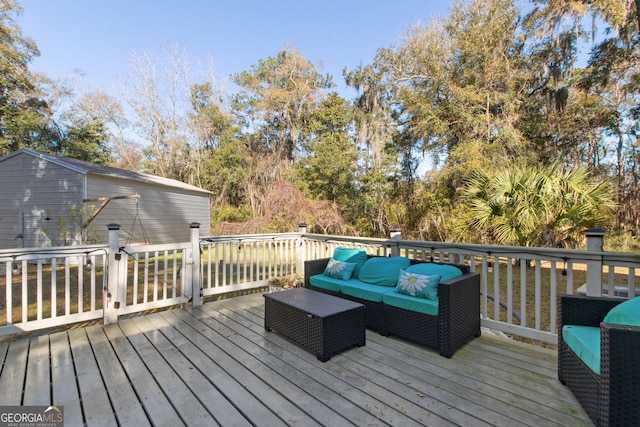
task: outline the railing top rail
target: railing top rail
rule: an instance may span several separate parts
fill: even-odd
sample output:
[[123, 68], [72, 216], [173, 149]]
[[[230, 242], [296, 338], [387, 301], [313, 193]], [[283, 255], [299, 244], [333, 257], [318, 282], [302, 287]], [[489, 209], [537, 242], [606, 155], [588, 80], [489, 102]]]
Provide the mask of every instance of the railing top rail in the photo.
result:
[[300, 237], [300, 233], [294, 232], [288, 233], [259, 234], [228, 235], [200, 237], [200, 243], [211, 244], [227, 242], [234, 242], [238, 243], [243, 242], [259, 241], [274, 240], [287, 240]]
[[151, 252], [160, 251], [160, 252], [168, 250], [180, 250], [185, 248], [189, 246], [191, 242], [183, 242], [179, 243], [160, 244], [150, 245], [145, 244], [141, 245], [137, 245], [123, 246], [120, 249], [126, 253], [130, 254]]
[[14, 261], [28, 259], [41, 259], [56, 258], [68, 256], [87, 256], [102, 253], [106, 254], [108, 249], [108, 245], [86, 245], [82, 246], [45, 247], [10, 249], [6, 249], [0, 250], [0, 262]]
[[515, 258], [552, 260], [565, 261], [591, 261], [596, 260], [608, 264], [635, 266], [640, 266], [640, 254], [592, 251], [576, 249], [568, 249], [537, 247], [528, 247], [455, 243], [445, 242], [366, 238], [311, 234], [303, 234], [304, 238], [324, 242], [357, 244], [390, 247], [397, 247], [403, 249], [434, 251], [446, 250], [463, 254], [480, 256], [484, 255]]
[[379, 238], [367, 238], [348, 236], [327, 235], [321, 234], [308, 234], [302, 234], [305, 239], [330, 243], [346, 243], [367, 245], [380, 246], [396, 246], [398, 241], [394, 240]]

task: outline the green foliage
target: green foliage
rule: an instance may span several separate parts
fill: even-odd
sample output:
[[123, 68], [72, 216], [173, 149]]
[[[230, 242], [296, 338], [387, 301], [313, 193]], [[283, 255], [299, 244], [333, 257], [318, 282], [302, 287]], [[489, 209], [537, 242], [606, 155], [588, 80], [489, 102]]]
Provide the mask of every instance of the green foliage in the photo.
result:
[[518, 165], [513, 165], [501, 170], [478, 171], [468, 183], [463, 192], [463, 199], [470, 212], [469, 230], [480, 231], [484, 242], [524, 246], [542, 245], [561, 246], [573, 246], [584, 229], [605, 226], [611, 219], [616, 206], [611, 196], [610, 188], [607, 184], [592, 177], [586, 168], [576, 168], [569, 170], [564, 170], [558, 165], [542, 168], [535, 168]]
[[244, 205], [236, 207], [224, 204], [226, 205], [215, 205], [211, 210], [211, 219], [212, 223], [216, 223], [225, 221], [228, 222], [246, 222], [252, 218], [252, 212], [249, 206]]
[[216, 101], [214, 92], [211, 83], [206, 83], [198, 84], [191, 86], [190, 100], [193, 111], [190, 115], [191, 125], [205, 149], [211, 149], [217, 147], [220, 139], [223, 135], [231, 126], [229, 117], [222, 111], [221, 107]]
[[635, 235], [630, 232], [615, 232], [607, 234], [604, 240], [604, 250], [607, 251], [627, 252], [634, 253], [640, 253], [640, 236]]
[[47, 127], [47, 121], [48, 105], [39, 97], [33, 77], [28, 69], [28, 64], [39, 52], [33, 40], [23, 36], [20, 28], [15, 24], [13, 17], [21, 13], [22, 9], [15, 0], [0, 0], [0, 152], [0, 156], [26, 146], [46, 145], [46, 133], [50, 131]]
[[67, 132], [66, 139], [61, 142], [57, 154], [72, 158], [97, 164], [106, 165], [112, 162], [113, 160], [106, 146], [107, 135], [104, 124], [99, 122], [92, 123], [77, 123], [68, 127]]
[[336, 94], [332, 93], [323, 101], [318, 109], [312, 115], [306, 131], [310, 134], [307, 142], [302, 145], [304, 154], [297, 163], [297, 172], [312, 197], [317, 198], [336, 201], [340, 205], [347, 208], [355, 194], [355, 177], [357, 162], [357, 153], [355, 145], [350, 141], [348, 134], [349, 121], [346, 102]]
[[276, 287], [286, 289], [294, 288], [298, 287], [302, 287], [304, 283], [304, 277], [300, 275], [296, 274], [291, 274], [284, 276], [271, 278], [268, 283], [270, 287]]
[[[526, 80], [522, 75], [524, 71], [517, 33], [517, 12], [511, 0], [477, 0], [470, 3], [455, 3], [448, 18], [440, 25], [416, 27], [409, 32], [405, 42], [395, 49], [381, 51], [376, 58], [381, 68], [389, 70], [390, 80], [398, 82], [395, 92], [408, 132], [414, 135], [414, 141], [451, 162], [462, 162], [468, 159], [459, 156], [451, 160], [448, 155], [459, 145], [469, 141], [486, 145], [500, 142], [500, 157], [515, 156], [521, 151], [524, 141], [515, 124]], [[480, 148], [477, 153], [489, 161], [494, 157]]]
[[218, 147], [211, 152], [207, 167], [207, 170], [212, 172], [205, 177], [205, 187], [214, 193], [215, 205], [228, 204], [232, 206], [239, 206], [247, 202], [244, 193], [247, 187], [246, 183], [249, 178], [249, 162], [250, 156], [244, 144], [236, 140], [223, 138], [220, 142]]
[[322, 75], [315, 69], [314, 65], [305, 59], [297, 50], [290, 49], [279, 52], [276, 57], [272, 57], [262, 60], [249, 71], [242, 72], [234, 75], [233, 80], [242, 89], [234, 98], [233, 105], [246, 124], [258, 130], [260, 146], [268, 151], [279, 154], [284, 159], [293, 160], [295, 151], [299, 148], [300, 139], [306, 121], [315, 108], [315, 104], [322, 94], [322, 90], [333, 86], [330, 75]]
[[87, 245], [100, 243], [100, 237], [98, 233], [92, 225], [88, 223], [87, 227], [83, 227], [87, 219], [96, 208], [94, 205], [75, 205], [70, 208], [68, 214], [59, 216], [56, 220], [57, 230], [58, 234], [49, 228], [43, 228], [43, 231], [50, 240], [53, 246]]

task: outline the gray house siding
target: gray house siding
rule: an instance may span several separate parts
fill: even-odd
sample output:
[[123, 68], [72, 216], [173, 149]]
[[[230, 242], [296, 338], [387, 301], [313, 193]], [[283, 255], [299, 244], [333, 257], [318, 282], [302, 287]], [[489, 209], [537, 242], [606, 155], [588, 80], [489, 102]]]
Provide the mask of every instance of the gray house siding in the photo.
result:
[[[49, 230], [54, 234], [56, 227], [56, 220], [59, 216], [68, 214], [70, 208], [79, 202], [84, 184], [84, 177], [75, 172], [42, 159], [30, 156], [15, 156], [2, 161], [1, 178], [3, 183], [0, 187], [0, 195], [1, 205], [0, 209], [3, 213], [0, 220], [0, 247], [38, 247], [52, 244], [45, 231]], [[17, 238], [20, 234], [24, 239]]]
[[120, 243], [151, 243], [155, 244], [180, 242], [189, 240], [189, 223], [199, 222], [202, 236], [210, 233], [209, 192], [174, 180], [135, 173], [39, 153], [23, 149], [0, 158], [0, 248], [35, 247], [58, 245], [60, 234], [57, 225], [58, 218], [68, 216], [72, 207], [100, 206], [100, 202], [82, 202], [86, 199], [140, 194], [139, 199], [111, 200], [89, 225], [89, 235], [97, 239], [89, 243], [106, 243], [108, 239], [107, 223], [116, 223], [121, 225]]
[[[208, 198], [207, 194], [183, 191], [177, 192], [173, 188], [144, 183], [120, 180], [112, 178], [92, 176], [88, 176], [87, 195], [88, 199], [103, 197], [123, 196], [137, 194], [141, 195], [139, 199], [129, 199], [111, 200], [96, 218], [90, 226], [102, 234], [107, 230], [106, 225], [110, 223], [115, 223], [121, 226], [121, 243], [151, 243], [155, 244], [176, 242], [189, 240], [189, 224], [193, 222], [201, 223], [200, 231], [202, 235], [208, 235], [210, 228], [210, 219]], [[100, 202], [92, 202], [86, 204], [98, 206]]]

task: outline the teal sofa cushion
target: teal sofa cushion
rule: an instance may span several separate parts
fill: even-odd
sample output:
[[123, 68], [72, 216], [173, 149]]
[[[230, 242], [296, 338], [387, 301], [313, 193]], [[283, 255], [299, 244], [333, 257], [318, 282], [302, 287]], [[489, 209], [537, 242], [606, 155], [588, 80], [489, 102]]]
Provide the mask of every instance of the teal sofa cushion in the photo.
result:
[[418, 263], [412, 265], [404, 270], [413, 273], [430, 276], [431, 275], [441, 275], [441, 281], [445, 281], [463, 275], [462, 271], [456, 267], [451, 265], [445, 265], [434, 263]]
[[320, 274], [309, 277], [309, 283], [314, 286], [320, 288], [330, 291], [335, 292], [341, 292], [342, 285], [351, 281], [357, 282], [357, 279], [351, 279], [347, 281], [341, 279], [337, 279], [323, 274]]
[[354, 248], [340, 247], [340, 246], [335, 248], [332, 258], [336, 260], [356, 264], [356, 265], [351, 277], [358, 278], [358, 274], [361, 267], [366, 262], [368, 258], [367, 254], [365, 250], [361, 248]]
[[373, 257], [367, 260], [361, 268], [357, 277], [361, 281], [366, 283], [385, 286], [395, 286], [398, 281], [400, 270], [409, 267], [410, 263], [409, 259], [404, 257], [396, 256], [394, 257]]
[[434, 316], [438, 316], [438, 300], [433, 300], [424, 298], [414, 297], [393, 291], [383, 294], [383, 303], [392, 306], [420, 313]]
[[357, 264], [348, 262], [341, 261], [331, 258], [328, 263], [324, 271], [324, 275], [343, 280], [349, 280], [353, 273]]
[[396, 288], [397, 292], [417, 297], [426, 298], [433, 300], [437, 299], [438, 286], [441, 276], [439, 275], [431, 275], [429, 276], [406, 271], [401, 269]]
[[634, 326], [640, 326], [640, 297], [635, 297], [617, 305], [609, 311], [603, 320], [604, 323]]
[[341, 289], [343, 294], [359, 298], [363, 300], [375, 302], [382, 302], [384, 293], [392, 292], [395, 290], [387, 286], [378, 285], [366, 283], [359, 281], [349, 281], [344, 283]]
[[600, 375], [600, 327], [573, 325], [565, 325], [562, 329], [562, 338], [570, 349], [596, 374]]

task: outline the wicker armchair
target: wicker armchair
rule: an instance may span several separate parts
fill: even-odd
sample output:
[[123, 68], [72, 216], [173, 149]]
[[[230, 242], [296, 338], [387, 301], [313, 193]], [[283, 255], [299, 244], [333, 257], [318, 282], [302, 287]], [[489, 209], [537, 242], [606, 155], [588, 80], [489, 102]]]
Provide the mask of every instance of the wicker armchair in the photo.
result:
[[[636, 426], [640, 421], [640, 327], [601, 323], [611, 308], [624, 301], [620, 299], [574, 295], [561, 295], [558, 300], [560, 319], [558, 327], [558, 379], [569, 388], [597, 426]], [[568, 346], [562, 339], [562, 329], [564, 325], [600, 326], [600, 376], [592, 371]]]

